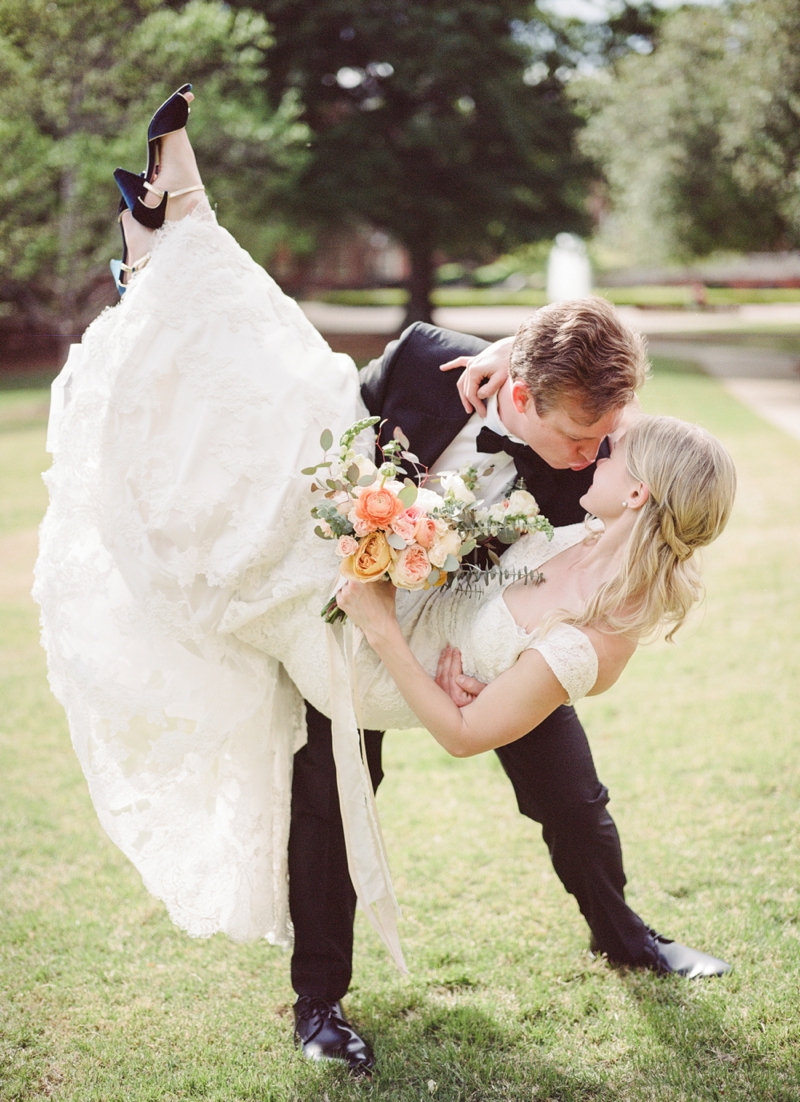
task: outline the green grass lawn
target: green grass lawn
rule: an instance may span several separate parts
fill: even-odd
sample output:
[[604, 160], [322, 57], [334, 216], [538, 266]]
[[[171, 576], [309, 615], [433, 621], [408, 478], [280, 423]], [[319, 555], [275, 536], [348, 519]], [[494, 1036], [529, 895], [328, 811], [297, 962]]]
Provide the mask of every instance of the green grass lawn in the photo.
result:
[[611, 968], [589, 957], [585, 924], [553, 873], [535, 825], [516, 813], [512, 792], [493, 754], [461, 762], [447, 757], [422, 731], [389, 733], [379, 802], [404, 916], [400, 927], [412, 976], [400, 978], [362, 916], [358, 919], [355, 980], [347, 1011], [376, 1046], [380, 1069], [372, 1085], [350, 1083], [339, 1068], [307, 1065], [292, 1051], [288, 955], [264, 945], [235, 945], [220, 937], [194, 942], [175, 929], [97, 824], [59, 706], [49, 695], [30, 590], [36, 524], [46, 502], [39, 474], [45, 464], [42, 393], [0, 395], [0, 996], [0, 1099], [146, 1100], [201, 1099], [271, 1102], [371, 1099], [389, 1102], [558, 1102], [796, 1101], [800, 1096], [800, 959], [798, 706], [800, 494], [800, 446], [740, 407], [715, 381], [659, 365], [645, 395], [646, 408], [700, 421], [724, 438], [736, 457], [741, 483], [736, 512], [722, 540], [706, 553], [708, 601], [676, 645], [642, 649], [612, 692], [580, 705], [624, 843], [631, 904], [666, 934], [726, 957], [735, 968], [725, 979], [690, 982]]

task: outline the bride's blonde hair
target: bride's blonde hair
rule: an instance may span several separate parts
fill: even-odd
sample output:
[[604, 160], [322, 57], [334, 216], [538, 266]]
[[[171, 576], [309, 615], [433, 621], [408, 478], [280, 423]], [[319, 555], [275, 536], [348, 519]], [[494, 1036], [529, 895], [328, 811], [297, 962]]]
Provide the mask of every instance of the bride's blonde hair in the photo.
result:
[[666, 416], [643, 416], [627, 431], [621, 446], [625, 447], [627, 468], [633, 477], [648, 486], [650, 496], [638, 511], [619, 572], [599, 588], [579, 615], [559, 618], [576, 626], [591, 626], [640, 640], [654, 636], [662, 625], [670, 626], [666, 637], [669, 641], [704, 593], [694, 551], [711, 543], [722, 532], [730, 516], [736, 489], [736, 473], [730, 454], [716, 438], [700, 427]]

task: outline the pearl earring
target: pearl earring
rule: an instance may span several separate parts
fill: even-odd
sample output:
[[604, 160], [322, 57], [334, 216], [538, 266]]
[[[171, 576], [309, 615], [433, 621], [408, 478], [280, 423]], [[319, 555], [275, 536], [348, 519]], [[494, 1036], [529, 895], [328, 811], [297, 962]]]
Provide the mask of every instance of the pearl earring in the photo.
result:
[[622, 504], [623, 507], [628, 507], [628, 503], [627, 501], [623, 501]]

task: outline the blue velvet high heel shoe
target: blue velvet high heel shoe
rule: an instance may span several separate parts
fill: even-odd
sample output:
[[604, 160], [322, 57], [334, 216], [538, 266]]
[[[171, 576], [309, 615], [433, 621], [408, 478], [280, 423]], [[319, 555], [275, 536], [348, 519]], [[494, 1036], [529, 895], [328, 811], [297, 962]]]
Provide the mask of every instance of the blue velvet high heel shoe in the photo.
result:
[[[170, 198], [175, 198], [191, 193], [205, 190], [204, 185], [198, 185], [172, 192], [163, 191], [155, 187], [141, 176], [118, 167], [113, 174], [127, 207], [136, 220], [148, 228], [155, 230], [163, 227]], [[144, 200], [147, 190], [162, 198], [157, 207], [150, 207], [145, 204]]]
[[185, 127], [190, 113], [190, 106], [184, 95], [192, 90], [192, 83], [187, 83], [182, 86], [159, 107], [152, 117], [148, 129], [148, 163], [144, 178], [152, 184], [156, 175], [155, 171], [160, 150], [160, 139]]
[[118, 216], [123, 245], [123, 255], [122, 260], [112, 259], [110, 263], [110, 268], [120, 299], [124, 294], [127, 286], [122, 282], [124, 273], [130, 275], [140, 270], [146, 265], [150, 258], [149, 252], [131, 265], [127, 264], [128, 251], [122, 218], [123, 213], [128, 209], [125, 199], [121, 198], [119, 207]]
[[[184, 128], [188, 119], [190, 109], [184, 93], [191, 91], [192, 84], [186, 83], [162, 104], [152, 118], [148, 128], [148, 163], [146, 172], [138, 175], [121, 168], [115, 169], [114, 176], [126, 204], [137, 221], [153, 230], [161, 228], [165, 220], [170, 194], [153, 186], [153, 181], [156, 177], [159, 160], [161, 139]], [[144, 201], [148, 190], [161, 198], [161, 202], [155, 207], [148, 207]], [[173, 198], [203, 189], [203, 184], [170, 193]]]

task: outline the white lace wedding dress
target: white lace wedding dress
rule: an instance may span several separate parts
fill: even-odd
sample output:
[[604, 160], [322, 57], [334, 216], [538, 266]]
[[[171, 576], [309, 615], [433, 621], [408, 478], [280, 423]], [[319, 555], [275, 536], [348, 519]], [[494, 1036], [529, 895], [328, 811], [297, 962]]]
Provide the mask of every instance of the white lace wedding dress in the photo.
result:
[[[309, 479], [299, 472], [318, 460], [322, 429], [338, 435], [364, 413], [353, 361], [332, 351], [295, 305], [201, 206], [193, 215], [158, 232], [149, 265], [134, 278], [122, 301], [92, 323], [55, 385], [48, 443], [54, 459], [46, 478], [51, 502], [41, 529], [35, 586], [52, 689], [66, 709], [74, 745], [104, 829], [140, 871], [147, 889], [164, 901], [174, 922], [196, 937], [223, 931], [233, 938], [288, 943], [287, 844], [293, 754], [306, 740], [303, 696], [333, 719], [335, 749], [351, 871], [360, 899], [402, 966], [402, 956], [393, 926], [393, 893], [355, 722], [374, 728], [415, 726], [416, 721], [366, 642], [356, 649], [352, 632], [326, 629], [318, 613], [336, 585], [338, 562], [330, 545], [312, 534]], [[574, 701], [596, 681], [597, 660], [585, 634], [562, 626], [540, 640], [516, 627], [497, 582], [480, 599], [442, 590], [398, 594], [398, 616], [416, 654], [431, 673], [446, 641], [461, 647], [467, 671], [488, 681], [512, 665], [524, 648], [539, 647]], [[551, 544], [540, 535], [524, 538], [505, 554], [511, 565], [535, 566], [583, 537], [582, 525], [559, 530]]]

